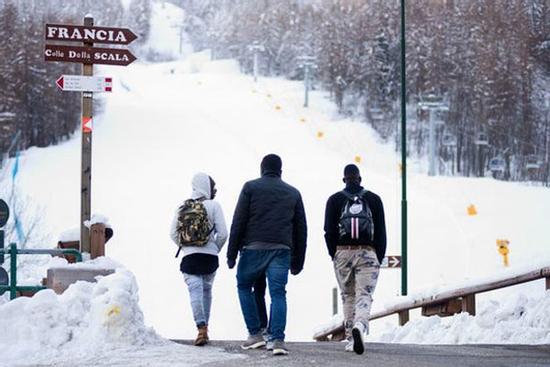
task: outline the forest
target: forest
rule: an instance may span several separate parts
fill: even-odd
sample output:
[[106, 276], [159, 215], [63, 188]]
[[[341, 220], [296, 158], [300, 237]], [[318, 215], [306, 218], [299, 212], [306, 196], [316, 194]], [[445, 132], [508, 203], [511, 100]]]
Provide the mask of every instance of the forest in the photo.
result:
[[[488, 175], [507, 180], [536, 181], [549, 185], [550, 99], [550, 0], [513, 0], [502, 2], [471, 0], [417, 0], [406, 2], [406, 53], [408, 154], [424, 158], [428, 153], [430, 110], [420, 108], [425, 101], [435, 100], [445, 108], [433, 112], [438, 174], [482, 177]], [[342, 113], [354, 116], [372, 125], [384, 139], [394, 141], [399, 148], [400, 98], [400, 1], [309, 0], [266, 0], [260, 1], [226, 0], [195, 1], [191, 0], [172, 0], [187, 11], [186, 26], [196, 49], [212, 49], [215, 58], [233, 57], [238, 59], [244, 71], [252, 72], [252, 45], [261, 45], [260, 70], [263, 75], [302, 79], [301, 57], [310, 56], [315, 58], [314, 87], [328, 91]]]
[[[406, 2], [407, 145], [409, 155], [426, 161], [430, 148], [430, 124], [435, 141], [432, 145], [439, 175], [492, 176], [505, 180], [537, 182], [550, 186], [550, 0], [511, 0], [504, 2], [477, 0], [416, 0]], [[245, 72], [252, 73], [254, 48], [259, 48], [260, 75], [300, 80], [304, 78], [303, 57], [310, 57], [315, 62], [312, 69], [313, 89], [327, 91], [342, 114], [352, 116], [373, 126], [382, 138], [400, 148], [400, 1], [367, 0], [169, 0], [185, 10], [184, 27], [196, 51], [210, 49], [214, 58], [236, 58]], [[148, 37], [152, 0], [118, 1], [99, 0], [40, 2], [29, 0], [0, 0], [0, 85], [9, 87], [0, 88], [0, 152], [12, 154], [16, 135], [18, 149], [55, 144], [69, 137], [79, 125], [80, 98], [77, 93], [62, 93], [53, 86], [55, 75], [80, 73], [80, 65], [43, 62], [43, 24], [48, 22], [81, 24], [84, 13], [93, 13], [97, 25], [122, 25], [130, 28], [144, 40]], [[443, 107], [437, 110], [421, 107], [434, 102]]]

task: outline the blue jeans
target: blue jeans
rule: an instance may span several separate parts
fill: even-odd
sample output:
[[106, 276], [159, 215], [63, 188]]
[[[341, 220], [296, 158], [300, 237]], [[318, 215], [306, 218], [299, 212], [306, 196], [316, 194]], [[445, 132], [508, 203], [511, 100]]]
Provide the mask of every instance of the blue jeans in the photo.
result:
[[197, 327], [200, 327], [208, 325], [212, 300], [212, 286], [216, 272], [203, 275], [198, 275], [183, 273], [185, 281], [188, 287], [193, 315]]
[[284, 333], [286, 325], [287, 306], [286, 299], [286, 286], [288, 279], [288, 273], [290, 265], [290, 250], [283, 249], [273, 250], [249, 250], [245, 249], [241, 253], [239, 260], [237, 271], [237, 282], [239, 298], [243, 315], [248, 331], [250, 335], [257, 335], [260, 331], [260, 321], [255, 296], [252, 289], [255, 283], [264, 273], [267, 277], [269, 290], [271, 301], [270, 340], [279, 340], [283, 341], [285, 337]]

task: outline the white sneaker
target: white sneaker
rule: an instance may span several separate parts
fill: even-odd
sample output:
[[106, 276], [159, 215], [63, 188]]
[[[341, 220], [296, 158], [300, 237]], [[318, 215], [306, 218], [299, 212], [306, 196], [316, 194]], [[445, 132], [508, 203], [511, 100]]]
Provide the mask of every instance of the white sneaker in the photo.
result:
[[350, 338], [349, 338], [346, 343], [345, 347], [345, 351], [348, 352], [354, 352], [353, 346], [354, 344], [352, 339]]
[[358, 354], [363, 354], [364, 352], [364, 337], [365, 327], [362, 323], [358, 322], [353, 325], [354, 326], [352, 330], [353, 344], [353, 351]]

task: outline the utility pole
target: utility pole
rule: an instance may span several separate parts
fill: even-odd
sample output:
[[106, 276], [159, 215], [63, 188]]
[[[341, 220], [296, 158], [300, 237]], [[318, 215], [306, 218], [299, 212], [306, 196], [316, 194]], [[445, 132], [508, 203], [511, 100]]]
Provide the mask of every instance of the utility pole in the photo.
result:
[[264, 52], [266, 48], [262, 45], [260, 45], [257, 41], [252, 44], [248, 46], [249, 51], [253, 52], [253, 68], [254, 82], [257, 82], [258, 75], [259, 73], [258, 60], [259, 52]]
[[306, 55], [298, 57], [298, 59], [300, 68], [304, 68], [304, 80], [305, 92], [304, 107], [308, 108], [309, 102], [309, 92], [311, 84], [310, 79], [310, 70], [317, 67], [315, 62], [316, 58], [313, 56], [309, 56]]
[[435, 113], [441, 111], [448, 111], [449, 109], [446, 103], [441, 98], [434, 95], [430, 94], [423, 100], [417, 103], [420, 109], [429, 111], [429, 165], [428, 176], [435, 176], [436, 172], [436, 135], [435, 137], [436, 129], [436, 123], [443, 123], [440, 121], [436, 121]]

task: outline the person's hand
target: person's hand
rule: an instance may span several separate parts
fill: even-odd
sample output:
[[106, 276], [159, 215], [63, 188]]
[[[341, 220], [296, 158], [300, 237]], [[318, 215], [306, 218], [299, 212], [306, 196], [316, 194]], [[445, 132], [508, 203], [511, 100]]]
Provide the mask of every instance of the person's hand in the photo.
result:
[[303, 269], [299, 269], [291, 268], [290, 271], [292, 275], [298, 275], [301, 271]]
[[227, 264], [229, 268], [229, 269], [233, 269], [235, 267], [236, 261], [235, 259], [227, 259]]

